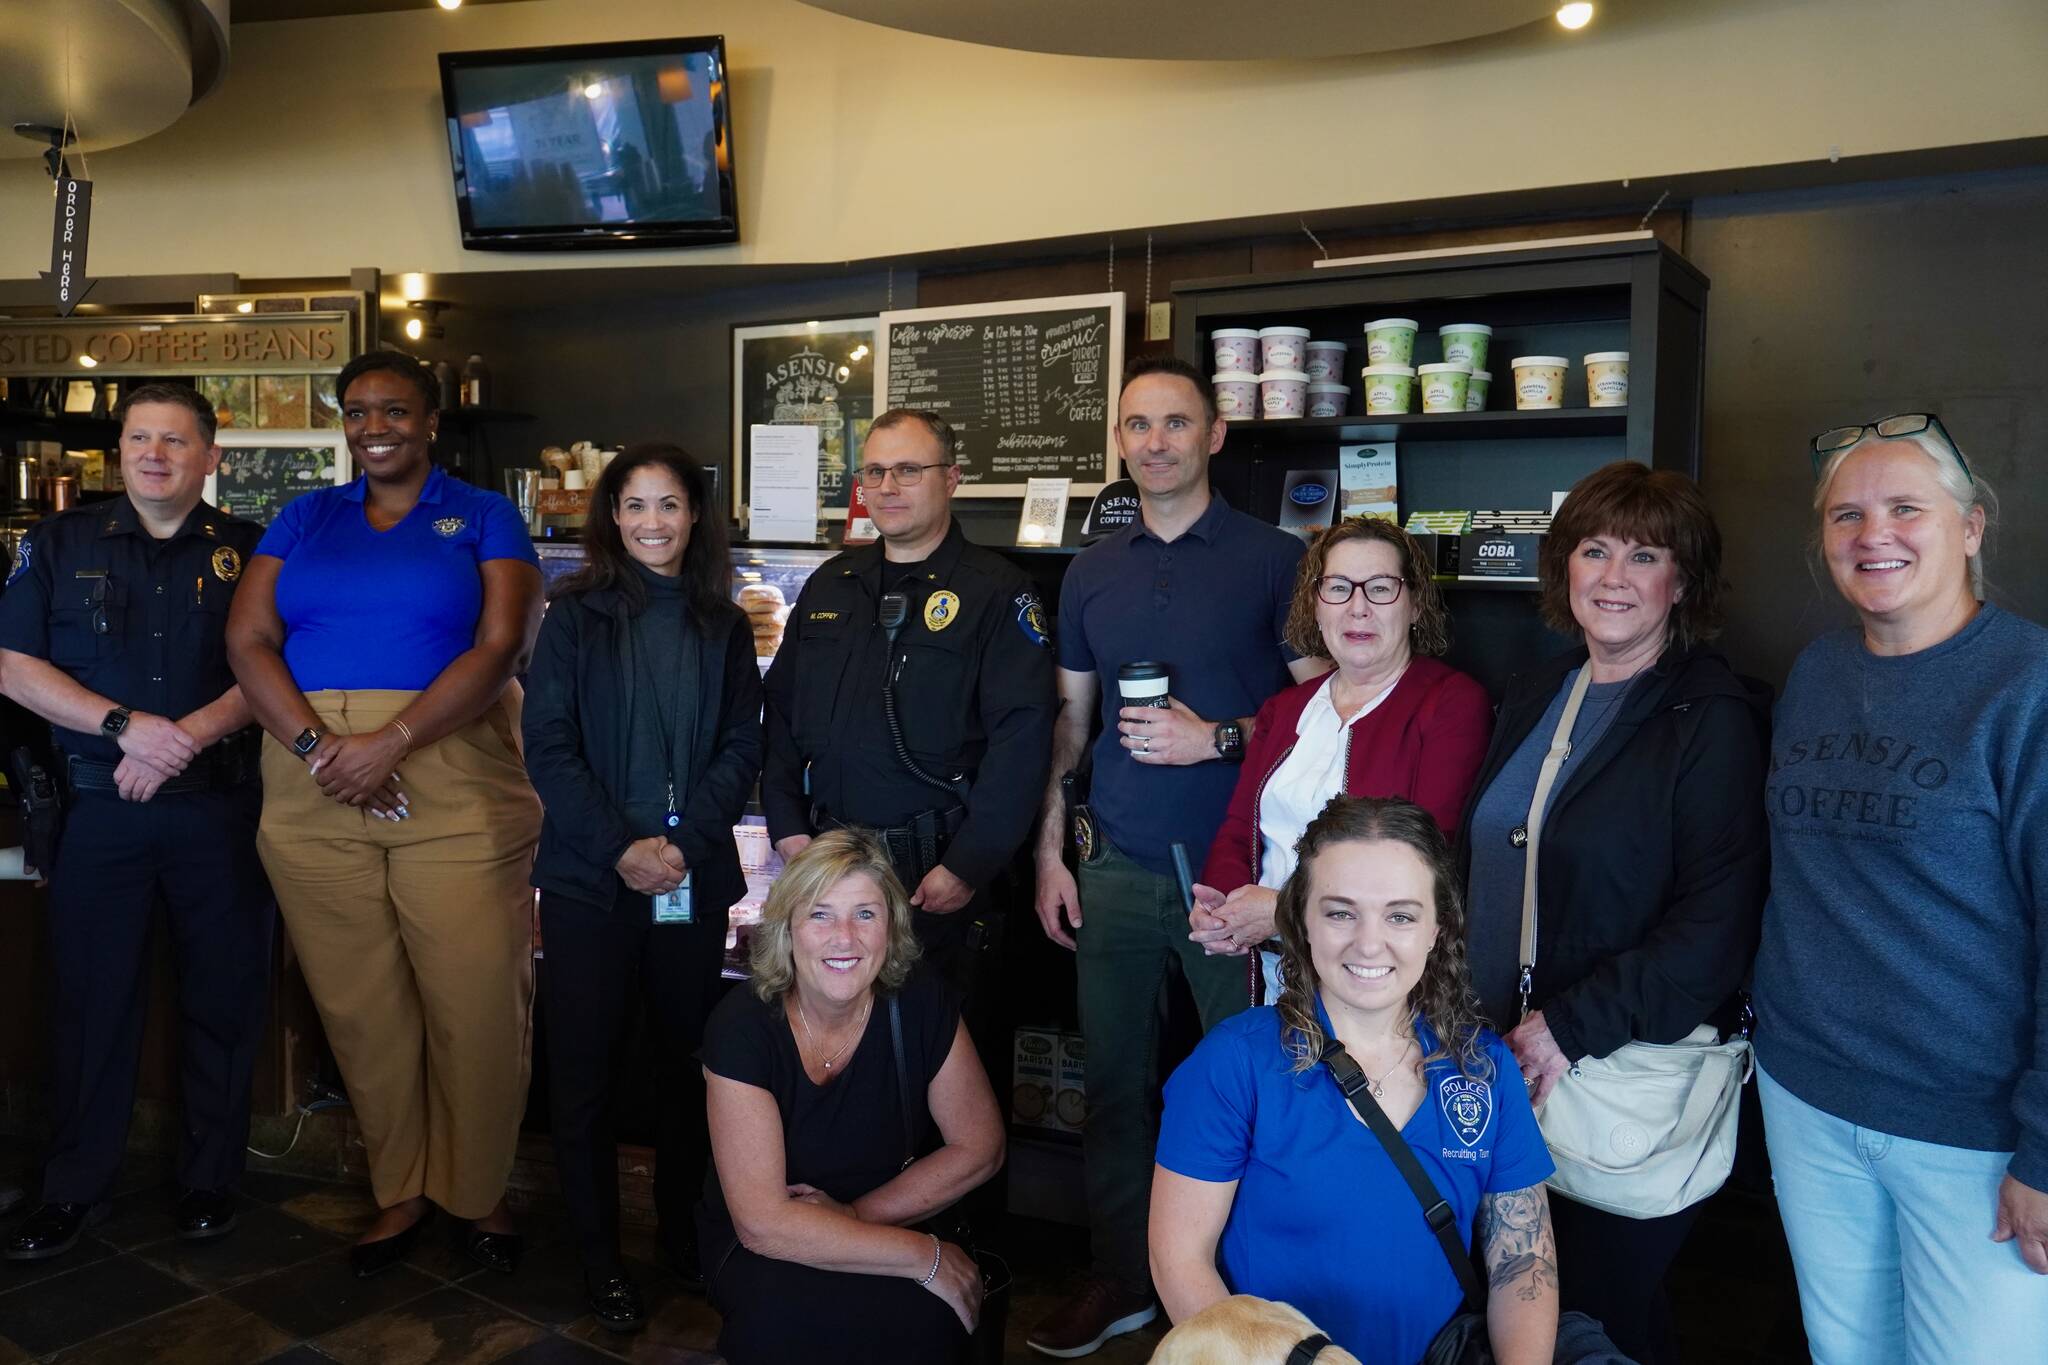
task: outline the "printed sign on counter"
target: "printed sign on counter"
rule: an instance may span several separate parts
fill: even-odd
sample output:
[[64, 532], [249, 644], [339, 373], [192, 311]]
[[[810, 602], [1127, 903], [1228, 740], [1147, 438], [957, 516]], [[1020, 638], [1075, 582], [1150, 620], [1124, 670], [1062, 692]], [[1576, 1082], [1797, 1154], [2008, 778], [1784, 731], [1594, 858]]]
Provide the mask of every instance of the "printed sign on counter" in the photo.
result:
[[1291, 470], [1286, 474], [1278, 526], [1306, 540], [1312, 540], [1319, 531], [1331, 525], [1337, 504], [1338, 471], [1334, 469]]
[[1374, 444], [1340, 446], [1339, 476], [1341, 489], [1340, 517], [1370, 516], [1398, 522], [1398, 486], [1396, 445], [1390, 442]]
[[1062, 542], [1071, 479], [1065, 478], [1034, 478], [1028, 481], [1028, 490], [1022, 502], [1016, 544], [1021, 547], [1042, 547], [1059, 546]]

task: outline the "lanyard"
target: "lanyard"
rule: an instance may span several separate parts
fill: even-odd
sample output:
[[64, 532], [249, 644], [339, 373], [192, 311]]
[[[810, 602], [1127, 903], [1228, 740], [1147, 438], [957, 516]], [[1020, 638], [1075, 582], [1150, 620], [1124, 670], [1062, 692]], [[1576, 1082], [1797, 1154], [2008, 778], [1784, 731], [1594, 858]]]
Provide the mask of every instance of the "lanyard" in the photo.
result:
[[[670, 830], [679, 827], [680, 819], [674, 775], [675, 748], [682, 718], [685, 680], [679, 676], [674, 681], [675, 687], [670, 716], [664, 718], [659, 708], [659, 686], [647, 657], [648, 651], [643, 648], [637, 652], [638, 671], [644, 672], [648, 682], [648, 697], [656, 703], [656, 719], [662, 735], [664, 767], [666, 771], [666, 805], [663, 825]], [[650, 603], [649, 611], [658, 609], [658, 603]]]

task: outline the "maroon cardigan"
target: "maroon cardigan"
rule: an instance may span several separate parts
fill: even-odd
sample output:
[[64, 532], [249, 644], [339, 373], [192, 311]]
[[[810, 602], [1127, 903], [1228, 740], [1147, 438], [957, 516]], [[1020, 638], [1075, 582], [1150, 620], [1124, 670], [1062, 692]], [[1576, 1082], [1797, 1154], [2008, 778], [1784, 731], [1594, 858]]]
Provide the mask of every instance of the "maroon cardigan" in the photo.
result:
[[[1489, 742], [1493, 711], [1479, 682], [1432, 657], [1416, 656], [1385, 701], [1349, 729], [1346, 795], [1404, 797], [1427, 809], [1447, 836], [1454, 837]], [[1326, 674], [1282, 690], [1260, 708], [1231, 803], [1204, 865], [1201, 881], [1225, 893], [1257, 880], [1262, 847], [1256, 815], [1265, 785], [1296, 743], [1298, 722]]]

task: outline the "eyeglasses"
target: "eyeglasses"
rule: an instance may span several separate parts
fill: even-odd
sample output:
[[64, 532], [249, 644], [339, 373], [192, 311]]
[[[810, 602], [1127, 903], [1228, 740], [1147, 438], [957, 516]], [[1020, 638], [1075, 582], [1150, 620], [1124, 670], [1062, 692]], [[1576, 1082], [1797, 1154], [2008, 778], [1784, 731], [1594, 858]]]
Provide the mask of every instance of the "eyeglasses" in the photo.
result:
[[1929, 413], [1908, 413], [1891, 416], [1869, 424], [1833, 428], [1812, 438], [1811, 453], [1816, 479], [1821, 476], [1829, 456], [1855, 445], [1870, 433], [1886, 439], [1901, 438], [1932, 431], [1974, 485], [1974, 476], [1965, 459], [1936, 414]]
[[874, 488], [882, 485], [886, 476], [893, 475], [898, 487], [913, 487], [920, 483], [926, 470], [948, 467], [945, 462], [929, 464], [901, 463], [887, 466], [875, 464], [862, 466], [858, 471], [858, 479], [863, 487]]
[[1327, 575], [1317, 581], [1317, 595], [1323, 603], [1340, 606], [1350, 602], [1355, 592], [1362, 590], [1368, 602], [1377, 605], [1389, 605], [1398, 600], [1405, 585], [1401, 576], [1381, 575], [1360, 581], [1337, 575]]

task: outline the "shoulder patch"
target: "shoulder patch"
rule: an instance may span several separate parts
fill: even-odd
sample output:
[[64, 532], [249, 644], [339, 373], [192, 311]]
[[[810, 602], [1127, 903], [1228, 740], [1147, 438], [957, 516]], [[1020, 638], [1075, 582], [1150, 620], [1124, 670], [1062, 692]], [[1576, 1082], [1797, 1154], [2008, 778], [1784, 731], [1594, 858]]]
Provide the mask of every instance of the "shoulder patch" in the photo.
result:
[[1051, 648], [1052, 641], [1044, 606], [1034, 591], [1027, 590], [1016, 595], [1013, 602], [1017, 627], [1029, 642], [1041, 648]]
[[30, 536], [24, 535], [17, 545], [12, 568], [6, 581], [10, 584], [28, 570], [31, 561], [33, 542]]
[[1482, 1139], [1491, 1121], [1493, 1109], [1492, 1092], [1487, 1084], [1453, 1073], [1438, 1082], [1438, 1097], [1444, 1116], [1465, 1148], [1470, 1149]]

